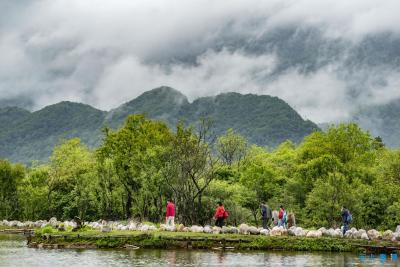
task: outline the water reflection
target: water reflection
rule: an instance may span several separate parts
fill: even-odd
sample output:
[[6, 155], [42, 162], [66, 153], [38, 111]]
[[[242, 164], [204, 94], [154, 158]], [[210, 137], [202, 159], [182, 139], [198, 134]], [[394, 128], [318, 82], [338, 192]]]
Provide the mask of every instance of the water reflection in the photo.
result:
[[388, 255], [358, 255], [342, 253], [307, 253], [301, 252], [296, 253], [284, 252], [237, 252], [182, 250], [146, 250], [142, 249], [136, 250], [60, 250], [30, 249], [26, 247], [25, 242], [23, 238], [15, 239], [15, 236], [5, 236], [0, 235], [0, 266], [69, 266], [94, 266], [98, 267], [107, 266], [201, 266], [277, 266], [399, 266], [398, 258], [396, 254]]
[[380, 254], [378, 255], [372, 254], [368, 255], [359, 255], [359, 260], [363, 265], [364, 266], [373, 266], [373, 265], [378, 263], [379, 262], [381, 266], [400, 266], [400, 262], [398, 260], [398, 255], [396, 254], [388, 254], [390, 255], [384, 254]]

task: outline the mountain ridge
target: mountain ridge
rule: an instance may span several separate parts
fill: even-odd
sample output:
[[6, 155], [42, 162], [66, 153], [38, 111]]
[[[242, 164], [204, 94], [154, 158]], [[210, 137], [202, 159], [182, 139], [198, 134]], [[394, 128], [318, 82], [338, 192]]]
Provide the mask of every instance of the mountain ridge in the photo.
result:
[[18, 108], [0, 108], [0, 125], [8, 125], [0, 130], [0, 158], [5, 158], [26, 163], [35, 160], [46, 161], [54, 146], [62, 140], [74, 137], [80, 137], [84, 143], [93, 148], [100, 144], [102, 135], [101, 130], [107, 126], [115, 129], [122, 125], [129, 114], [145, 113], [149, 118], [165, 121], [172, 128], [179, 121], [183, 121], [187, 124], [195, 124], [203, 117], [210, 117], [215, 123], [215, 134], [222, 135], [228, 128], [232, 128], [244, 136], [252, 143], [263, 146], [273, 147], [288, 139], [297, 143], [301, 141], [303, 137], [314, 131], [320, 129], [312, 122], [304, 119], [281, 98], [264, 95], [247, 94], [243, 95], [234, 92], [199, 98], [189, 103], [188, 98], [180, 92], [170, 87], [163, 86], [145, 92], [139, 96], [109, 111], [100, 110], [86, 104], [64, 101], [43, 108], [33, 112]]

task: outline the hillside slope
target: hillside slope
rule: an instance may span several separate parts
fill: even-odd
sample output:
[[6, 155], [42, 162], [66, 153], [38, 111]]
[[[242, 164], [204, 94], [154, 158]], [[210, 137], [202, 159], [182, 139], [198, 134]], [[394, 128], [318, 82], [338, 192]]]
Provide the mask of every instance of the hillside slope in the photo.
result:
[[[101, 135], [100, 131], [106, 114], [106, 112], [98, 110], [88, 105], [70, 102], [60, 102], [60, 103], [46, 107], [30, 114], [27, 110], [23, 115], [20, 110], [13, 109], [13, 112], [3, 113], [0, 112], [0, 122], [3, 128], [8, 130], [0, 132], [0, 158], [7, 158], [13, 161], [20, 161], [26, 163], [33, 160], [45, 160], [49, 157], [54, 146], [62, 140], [74, 137], [79, 137], [87, 144], [93, 147], [99, 142]], [[6, 123], [7, 118], [23, 116], [23, 118], [13, 123]]]
[[180, 116], [192, 124], [197, 121], [202, 117], [209, 117], [213, 119], [215, 124], [215, 130], [217, 135], [223, 134], [227, 129], [232, 128], [249, 139], [250, 142], [260, 145], [273, 147], [288, 139], [297, 142], [301, 141], [304, 137], [314, 130], [319, 129], [316, 125], [309, 121], [304, 121], [296, 111], [291, 108], [288, 104], [279, 98], [263, 95], [256, 95], [250, 94], [244, 95], [237, 93], [227, 93], [212, 97], [206, 97], [197, 99], [192, 103], [183, 107], [181, 111]]
[[187, 97], [174, 89], [167, 87], [161, 87], [149, 91], [109, 112], [102, 111], [87, 105], [70, 102], [63, 102], [46, 107], [33, 113], [19, 108], [6, 108], [0, 109], [0, 122], [1, 126], [0, 135], [0, 158], [7, 158], [13, 161], [19, 161], [27, 163], [33, 160], [47, 160], [54, 146], [63, 139], [78, 137], [90, 147], [96, 147], [101, 139], [101, 129], [107, 125], [117, 129], [129, 114], [144, 113], [151, 118], [165, 121], [172, 128], [180, 119], [189, 124], [196, 124], [202, 117], [210, 117], [214, 122], [214, 130], [217, 135], [223, 134], [228, 128], [232, 128], [246, 137], [251, 142], [259, 145], [273, 147], [288, 139], [298, 143], [302, 138], [318, 128], [314, 123], [302, 119], [298, 113], [282, 100], [276, 97], [247, 94], [229, 93], [218, 95], [214, 97], [203, 97], [189, 103]]

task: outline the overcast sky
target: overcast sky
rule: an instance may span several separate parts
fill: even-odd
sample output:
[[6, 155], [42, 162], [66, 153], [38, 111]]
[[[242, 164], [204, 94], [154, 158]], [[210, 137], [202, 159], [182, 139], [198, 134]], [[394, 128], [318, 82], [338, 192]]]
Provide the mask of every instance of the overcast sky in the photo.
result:
[[64, 100], [83, 102], [107, 110], [129, 100], [150, 89], [163, 85], [171, 86], [185, 94], [192, 100], [200, 96], [207, 96], [230, 91], [245, 93], [267, 94], [280, 97], [289, 103], [305, 118], [320, 122], [324, 122], [345, 119], [356, 109], [361, 106], [385, 103], [400, 98], [400, 22], [400, 1], [396, 0], [240, 0], [219, 1], [213, 0], [86, 0], [0, 0], [0, 100], [30, 99], [35, 109]]

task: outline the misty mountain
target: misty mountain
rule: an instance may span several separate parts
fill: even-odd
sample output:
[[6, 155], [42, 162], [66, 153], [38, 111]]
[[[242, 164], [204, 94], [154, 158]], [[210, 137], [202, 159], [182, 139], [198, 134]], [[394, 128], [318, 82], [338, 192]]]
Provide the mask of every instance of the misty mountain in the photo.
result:
[[[171, 84], [191, 99], [227, 92], [250, 93], [277, 96], [296, 109], [303, 117], [318, 122], [335, 122], [345, 120], [354, 112], [375, 103], [388, 103], [393, 99], [400, 99], [398, 87], [400, 70], [400, 37], [396, 11], [400, 4], [395, 1], [365, 2], [334, 1], [328, 12], [323, 4], [285, 0], [281, 2], [252, 0], [230, 5], [215, 2], [211, 5], [195, 5], [187, 1], [177, 9], [172, 24], [170, 10], [142, 18], [140, 14], [150, 14], [154, 12], [152, 5], [147, 3], [137, 9], [117, 4], [112, 7], [121, 11], [111, 24], [96, 6], [73, 6], [66, 8], [56, 5], [45, 13], [45, 7], [28, 0], [32, 5], [14, 3], [13, 19], [26, 27], [9, 28], [10, 32], [3, 38], [0, 53], [4, 67], [0, 69], [0, 108], [9, 105], [32, 110], [64, 100], [81, 102], [106, 110], [117, 107], [122, 103], [143, 93], [142, 88], [153, 88], [162, 84]], [[18, 9], [27, 9], [32, 16], [22, 16]], [[57, 24], [52, 20], [58, 17], [63, 18]], [[80, 27], [71, 27], [70, 23], [77, 23]]]
[[370, 131], [372, 135], [376, 136], [380, 136], [385, 144], [390, 147], [400, 147], [400, 100], [395, 100], [386, 104], [378, 105], [371, 106], [363, 108], [359, 110], [353, 115], [352, 120], [360, 125], [364, 129]]
[[191, 106], [186, 96], [174, 89], [169, 87], [161, 87], [146, 92], [134, 99], [122, 105], [115, 109], [113, 109], [108, 113], [105, 121], [107, 125], [115, 128], [123, 123], [126, 117], [130, 114], [144, 113], [151, 118], [165, 121], [171, 126], [175, 125], [179, 119], [183, 119], [183, 117], [180, 113], [183, 107]]
[[33, 160], [47, 160], [54, 146], [64, 139], [78, 137], [90, 147], [95, 148], [101, 141], [101, 129], [106, 126], [116, 128], [121, 125], [129, 114], [144, 113], [151, 118], [162, 120], [172, 127], [180, 120], [188, 124], [195, 124], [203, 117], [210, 117], [214, 122], [214, 130], [217, 135], [223, 134], [228, 128], [232, 128], [247, 138], [253, 143], [260, 145], [273, 147], [288, 139], [298, 143], [302, 138], [318, 128], [314, 123], [302, 119], [298, 113], [285, 102], [279, 98], [261, 95], [230, 93], [221, 94], [214, 97], [205, 97], [197, 99], [191, 103], [183, 94], [169, 87], [161, 87], [144, 93], [138, 97], [108, 112], [102, 111], [84, 104], [69, 102], [61, 102], [44, 108], [35, 112], [30, 112], [16, 107], [0, 109], [0, 122], [2, 126], [0, 132], [0, 158], [7, 158], [13, 161], [19, 161], [27, 163]]
[[[31, 112], [17, 108], [4, 108], [0, 109], [0, 122], [2, 126], [0, 132], [0, 158], [7, 158], [13, 161], [17, 161], [28, 162], [34, 160], [46, 160], [51, 153], [55, 145], [65, 139], [76, 137], [81, 138], [83, 142], [93, 148], [101, 138], [101, 129], [105, 118], [106, 112], [98, 110], [88, 105], [70, 102], [60, 102], [60, 103], [48, 106], [38, 111], [30, 113]], [[14, 122], [10, 122], [12, 117]]]

